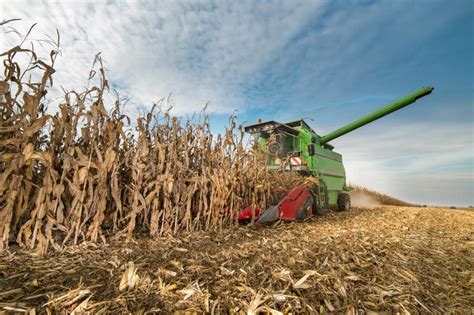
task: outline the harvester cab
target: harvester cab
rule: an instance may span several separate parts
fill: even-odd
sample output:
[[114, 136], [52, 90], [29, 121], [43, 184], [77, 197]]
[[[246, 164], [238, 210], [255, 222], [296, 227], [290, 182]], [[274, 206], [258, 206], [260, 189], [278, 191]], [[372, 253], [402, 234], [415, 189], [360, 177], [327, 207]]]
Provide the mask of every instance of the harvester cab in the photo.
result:
[[245, 127], [245, 131], [258, 137], [258, 144], [261, 150], [266, 156], [266, 164], [267, 168], [271, 169], [289, 171], [297, 171], [310, 174], [315, 171], [310, 157], [314, 155], [314, 148], [316, 137], [316, 133], [302, 120], [282, 124], [275, 121], [269, 121]]
[[340, 128], [324, 136], [318, 135], [303, 119], [284, 123], [273, 121], [262, 122], [244, 127], [245, 131], [255, 137], [261, 153], [265, 154], [266, 162], [266, 167], [272, 170], [281, 172], [294, 171], [306, 176], [311, 176], [317, 179], [314, 186], [310, 188], [299, 186], [291, 190], [287, 196], [275, 206], [270, 207], [260, 215], [260, 210], [248, 207], [241, 212], [238, 217], [238, 221], [247, 221], [255, 217], [257, 223], [267, 223], [279, 220], [288, 221], [303, 220], [309, 218], [314, 214], [324, 214], [331, 206], [340, 211], [350, 210], [350, 198], [348, 192], [352, 189], [346, 185], [346, 175], [341, 154], [337, 153], [329, 142], [378, 119], [413, 103], [418, 99], [431, 93], [434, 88], [426, 87]]

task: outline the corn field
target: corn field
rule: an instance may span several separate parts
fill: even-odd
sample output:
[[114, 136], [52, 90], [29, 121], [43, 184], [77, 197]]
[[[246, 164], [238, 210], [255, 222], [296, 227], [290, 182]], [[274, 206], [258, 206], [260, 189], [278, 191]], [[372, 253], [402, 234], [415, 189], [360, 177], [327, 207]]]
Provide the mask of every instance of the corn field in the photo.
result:
[[[57, 112], [53, 114], [46, 110], [46, 93], [53, 86], [54, 63], [58, 53], [53, 49], [47, 60], [37, 56], [34, 50], [17, 46], [1, 54], [4, 69], [0, 89], [0, 251], [13, 242], [44, 255], [52, 247], [59, 250], [65, 245], [83, 242], [106, 242], [108, 237], [124, 237], [129, 241], [136, 231], [145, 231], [153, 237], [181, 232], [216, 229], [231, 223], [239, 210], [251, 204], [264, 208], [272, 202], [278, 190], [298, 179], [293, 175], [276, 176], [265, 170], [255, 153], [244, 144], [243, 131], [231, 116], [224, 135], [215, 135], [211, 132], [208, 115], [204, 112], [191, 119], [183, 120], [162, 109], [164, 101], [154, 105], [150, 111], [133, 122], [120, 111], [123, 105], [117, 96], [110, 105], [106, 100], [112, 99], [101, 58], [97, 55], [88, 79], [89, 87], [83, 91], [65, 91]], [[26, 57], [31, 61], [25, 66], [17, 60], [21, 57], [23, 61]]]

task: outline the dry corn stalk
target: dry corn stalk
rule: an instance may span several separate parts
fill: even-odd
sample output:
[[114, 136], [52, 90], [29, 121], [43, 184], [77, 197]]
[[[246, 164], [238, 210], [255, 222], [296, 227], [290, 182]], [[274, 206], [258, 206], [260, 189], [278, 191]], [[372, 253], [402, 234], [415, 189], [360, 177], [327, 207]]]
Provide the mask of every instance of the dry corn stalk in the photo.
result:
[[[56, 250], [69, 243], [106, 241], [106, 234], [125, 235], [128, 241], [136, 230], [146, 230], [153, 236], [199, 230], [218, 229], [225, 225], [232, 223], [237, 211], [250, 204], [265, 208], [275, 199], [275, 195], [302, 179], [292, 174], [280, 175], [272, 174], [263, 167], [258, 155], [244, 145], [242, 128], [235, 125], [234, 117], [230, 117], [230, 126], [223, 135], [212, 135], [208, 116], [204, 113], [192, 120], [182, 120], [161, 109], [165, 103], [161, 101], [132, 125], [129, 118], [121, 113], [122, 105], [118, 97], [114, 104], [107, 105], [108, 85], [100, 56], [96, 56], [89, 78], [89, 88], [81, 92], [74, 91], [66, 92], [57, 112], [52, 115], [47, 113], [45, 95], [53, 83], [52, 78], [57, 50], [51, 51], [49, 62], [38, 58], [34, 51], [17, 46], [2, 54], [4, 71], [0, 84], [2, 96], [0, 102], [0, 249], [4, 249], [13, 241], [44, 254], [52, 245]], [[31, 61], [26, 67], [16, 59], [25, 54]], [[39, 80], [22, 81], [26, 73]]]

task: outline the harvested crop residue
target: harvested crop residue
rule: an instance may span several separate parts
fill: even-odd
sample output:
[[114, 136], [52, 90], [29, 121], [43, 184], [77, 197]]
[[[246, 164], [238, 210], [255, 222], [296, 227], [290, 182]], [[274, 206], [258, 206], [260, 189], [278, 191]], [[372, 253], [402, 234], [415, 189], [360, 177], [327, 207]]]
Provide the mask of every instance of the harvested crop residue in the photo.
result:
[[313, 312], [323, 311], [352, 314], [362, 311], [472, 313], [474, 302], [473, 288], [474, 212], [427, 208], [390, 207], [385, 206], [372, 209], [354, 209], [345, 213], [332, 213], [300, 224], [279, 224], [267, 228], [234, 227], [218, 232], [198, 232], [178, 237], [154, 239], [142, 236], [127, 244], [120, 241], [101, 246], [86, 244], [67, 248], [61, 253], [53, 252], [46, 258], [40, 259], [25, 251], [13, 248], [2, 254], [0, 262], [0, 310], [45, 310], [126, 312], [149, 311], [196, 310], [210, 312], [230, 311], [255, 313], [260, 311]]

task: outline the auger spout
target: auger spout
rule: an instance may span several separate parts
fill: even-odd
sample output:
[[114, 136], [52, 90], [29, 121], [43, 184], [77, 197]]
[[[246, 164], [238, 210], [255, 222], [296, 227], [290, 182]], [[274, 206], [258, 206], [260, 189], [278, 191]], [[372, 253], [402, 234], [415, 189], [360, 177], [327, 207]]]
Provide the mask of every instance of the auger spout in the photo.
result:
[[327, 143], [330, 141], [348, 133], [367, 124], [372, 122], [391, 113], [407, 106], [415, 102], [416, 100], [429, 94], [433, 91], [434, 87], [425, 87], [416, 92], [413, 93], [386, 106], [372, 113], [362, 117], [326, 135], [319, 138], [319, 143], [322, 145]]

